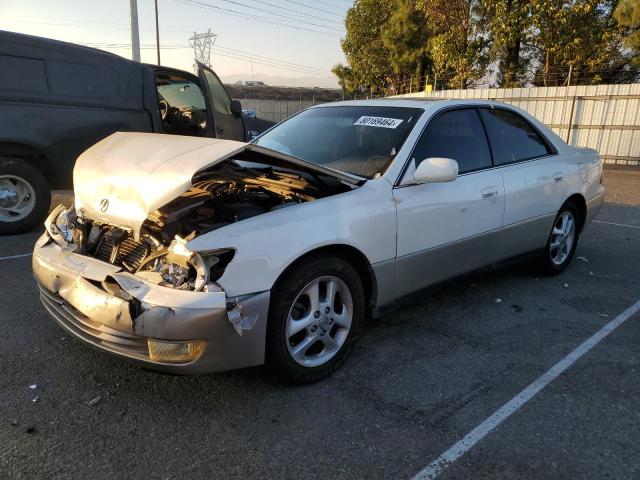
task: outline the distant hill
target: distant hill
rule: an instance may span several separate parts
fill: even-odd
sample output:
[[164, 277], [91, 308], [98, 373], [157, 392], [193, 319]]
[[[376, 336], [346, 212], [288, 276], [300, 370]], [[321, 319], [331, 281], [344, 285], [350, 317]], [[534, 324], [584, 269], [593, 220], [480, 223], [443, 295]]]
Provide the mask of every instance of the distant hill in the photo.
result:
[[241, 73], [226, 75], [222, 75], [222, 81], [226, 84], [234, 84], [238, 81], [243, 81], [252, 80], [261, 81], [268, 85], [294, 87], [313, 88], [317, 87], [330, 89], [339, 87], [336, 76], [328, 73], [327, 77], [290, 77], [284, 76], [259, 74], [253, 75], [249, 73]]
[[304, 100], [302, 101], [314, 100], [318, 102], [329, 102], [342, 99], [342, 90], [338, 89], [316, 88], [280, 87], [272, 86], [246, 86], [242, 85], [224, 84], [231, 97], [239, 100], [246, 99], [285, 100]]

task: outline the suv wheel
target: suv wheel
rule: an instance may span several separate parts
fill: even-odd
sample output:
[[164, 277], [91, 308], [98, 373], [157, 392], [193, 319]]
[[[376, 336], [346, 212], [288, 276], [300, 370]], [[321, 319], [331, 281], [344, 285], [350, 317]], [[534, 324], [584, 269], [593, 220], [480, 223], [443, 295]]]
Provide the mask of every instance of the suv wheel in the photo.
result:
[[0, 234], [14, 234], [28, 231], [41, 224], [49, 210], [51, 200], [51, 196], [48, 182], [38, 170], [20, 159], [0, 158]]

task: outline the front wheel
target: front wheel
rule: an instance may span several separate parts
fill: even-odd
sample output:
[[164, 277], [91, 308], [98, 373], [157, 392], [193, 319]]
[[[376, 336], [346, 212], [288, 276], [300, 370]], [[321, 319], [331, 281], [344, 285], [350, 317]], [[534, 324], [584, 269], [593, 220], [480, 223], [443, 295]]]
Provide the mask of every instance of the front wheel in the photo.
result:
[[578, 211], [573, 203], [568, 203], [561, 208], [555, 220], [546, 246], [541, 260], [544, 273], [552, 275], [560, 273], [565, 270], [572, 260], [578, 243], [579, 235], [578, 222], [579, 216]]
[[32, 166], [19, 159], [9, 158], [0, 158], [0, 234], [15, 234], [25, 232], [41, 224], [49, 210], [51, 199], [49, 185], [44, 176]]
[[343, 363], [352, 350], [362, 327], [366, 306], [364, 290], [359, 275], [351, 265], [340, 258], [326, 257], [311, 260], [300, 265], [283, 279], [273, 291], [267, 333], [267, 363], [281, 378], [292, 383], [304, 384], [317, 381], [329, 375]]

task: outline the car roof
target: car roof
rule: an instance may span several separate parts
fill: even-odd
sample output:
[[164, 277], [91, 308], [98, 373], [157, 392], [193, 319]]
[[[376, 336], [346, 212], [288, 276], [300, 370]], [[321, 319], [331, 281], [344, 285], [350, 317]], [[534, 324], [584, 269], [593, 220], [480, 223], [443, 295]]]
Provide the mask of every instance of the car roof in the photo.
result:
[[387, 98], [375, 99], [338, 101], [317, 105], [311, 108], [324, 108], [334, 106], [392, 106], [406, 108], [421, 108], [425, 110], [439, 109], [446, 105], [447, 106], [483, 105], [494, 106], [505, 106], [505, 104], [494, 101], [478, 99], [462, 99], [440, 98], [436, 97], [430, 98], [408, 97], [402, 98]]

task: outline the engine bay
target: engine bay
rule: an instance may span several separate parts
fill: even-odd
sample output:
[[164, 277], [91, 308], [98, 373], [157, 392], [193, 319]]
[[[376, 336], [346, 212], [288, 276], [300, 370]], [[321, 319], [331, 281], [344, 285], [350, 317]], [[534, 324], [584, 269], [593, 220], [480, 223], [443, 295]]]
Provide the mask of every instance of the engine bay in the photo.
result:
[[233, 223], [280, 209], [287, 208], [353, 189], [330, 176], [272, 166], [241, 159], [231, 159], [197, 173], [193, 176], [191, 188], [148, 215], [137, 235], [128, 229], [95, 220], [71, 211], [55, 220], [54, 228], [61, 236], [74, 245], [75, 251], [121, 267], [129, 272], [138, 274], [155, 283], [180, 289], [199, 290], [219, 278], [234, 254], [233, 250], [219, 252], [204, 259], [188, 251], [185, 245], [191, 239]]

